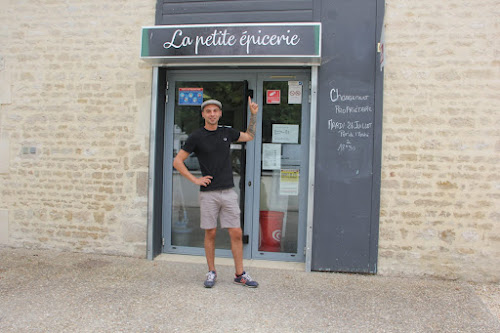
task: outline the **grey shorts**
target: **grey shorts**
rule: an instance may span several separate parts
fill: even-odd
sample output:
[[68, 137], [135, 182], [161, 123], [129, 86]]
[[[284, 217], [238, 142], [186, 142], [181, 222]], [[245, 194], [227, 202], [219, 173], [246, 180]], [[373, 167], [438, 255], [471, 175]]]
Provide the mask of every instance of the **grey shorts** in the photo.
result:
[[213, 229], [217, 227], [217, 218], [220, 217], [220, 223], [222, 228], [240, 228], [240, 211], [238, 197], [237, 193], [232, 189], [225, 189], [227, 190], [205, 191], [199, 191], [200, 213], [200, 227], [203, 229]]

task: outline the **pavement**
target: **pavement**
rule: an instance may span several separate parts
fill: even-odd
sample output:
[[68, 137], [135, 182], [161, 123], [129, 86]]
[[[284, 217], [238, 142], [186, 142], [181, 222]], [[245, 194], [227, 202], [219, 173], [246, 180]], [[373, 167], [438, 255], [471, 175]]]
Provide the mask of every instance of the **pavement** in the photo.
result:
[[232, 283], [233, 267], [230, 260], [217, 259], [218, 279], [216, 286], [211, 289], [202, 288], [206, 267], [202, 258], [196, 257], [163, 255], [153, 261], [129, 257], [0, 247], [0, 332], [455, 332], [500, 332], [499, 318], [491, 312], [468, 282], [431, 279], [328, 273], [304, 273], [302, 264], [292, 264], [252, 261], [245, 262], [248, 271], [260, 284], [259, 288], [251, 289]]

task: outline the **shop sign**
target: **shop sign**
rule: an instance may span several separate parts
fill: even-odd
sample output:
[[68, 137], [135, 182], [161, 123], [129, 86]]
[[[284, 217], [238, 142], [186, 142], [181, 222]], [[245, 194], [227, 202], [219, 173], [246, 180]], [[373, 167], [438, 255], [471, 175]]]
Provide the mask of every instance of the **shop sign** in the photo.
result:
[[142, 39], [141, 58], [146, 59], [166, 59], [221, 58], [243, 58], [249, 60], [256, 58], [302, 58], [310, 62], [313, 58], [317, 63], [321, 54], [320, 45], [321, 23], [282, 23], [240, 24], [199, 25], [185, 25], [173, 26], [165, 25], [142, 28]]

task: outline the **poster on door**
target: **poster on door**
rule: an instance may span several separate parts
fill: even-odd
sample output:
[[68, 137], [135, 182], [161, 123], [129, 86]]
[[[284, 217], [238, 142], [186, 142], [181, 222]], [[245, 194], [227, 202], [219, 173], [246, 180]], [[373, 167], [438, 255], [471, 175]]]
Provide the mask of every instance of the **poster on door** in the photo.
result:
[[280, 176], [280, 195], [285, 196], [295, 196], [299, 194], [299, 179], [300, 169], [281, 169]]
[[288, 84], [288, 104], [302, 104], [302, 92], [303, 82], [301, 81], [289, 81]]
[[203, 88], [179, 88], [179, 94], [178, 105], [201, 105], [203, 102]]

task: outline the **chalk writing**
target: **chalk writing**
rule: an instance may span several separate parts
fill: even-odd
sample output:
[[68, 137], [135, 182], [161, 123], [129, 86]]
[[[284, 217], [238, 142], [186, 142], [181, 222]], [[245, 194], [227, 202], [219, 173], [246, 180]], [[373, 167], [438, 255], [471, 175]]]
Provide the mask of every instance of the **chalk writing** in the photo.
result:
[[347, 121], [347, 129], [371, 129], [372, 127], [372, 122], [366, 123], [367, 122], [353, 121]]
[[367, 101], [370, 96], [368, 95], [358, 96], [360, 95], [343, 95], [339, 93], [339, 89], [333, 88], [330, 92], [330, 98], [333, 103], [334, 103], [340, 100], [341, 101]]
[[358, 113], [366, 113], [373, 112], [373, 110], [371, 106], [357, 106], [353, 107], [349, 106], [342, 107], [338, 105], [335, 105], [335, 112], [338, 114]]
[[328, 129], [331, 130], [340, 130], [345, 129], [352, 130], [367, 129], [371, 129], [373, 124], [372, 122], [351, 121], [341, 122], [337, 122], [332, 119], [328, 119]]
[[347, 141], [344, 143], [339, 144], [337, 150], [339, 153], [348, 152], [352, 152], [356, 151], [356, 146], [352, 144], [349, 140], [345, 140]]
[[336, 122], [332, 119], [329, 119], [328, 122], [328, 129], [331, 130], [337, 130], [344, 129], [345, 127], [345, 122]]
[[331, 88], [330, 94], [330, 98], [332, 102], [336, 102], [339, 98], [339, 94], [338, 89], [333, 88], [332, 90]]
[[337, 117], [328, 120], [328, 129], [332, 132], [336, 134], [337, 148], [337, 152], [340, 156], [345, 153], [359, 151], [362, 147], [373, 135], [373, 123], [369, 121], [362, 121], [364, 119], [371, 120], [371, 116], [367, 119], [365, 114], [373, 113], [373, 107], [370, 103], [370, 95], [353, 95], [341, 94], [340, 89], [336, 88], [332, 88], [329, 94], [330, 99], [333, 104], [333, 109]]
[[348, 131], [340, 130], [342, 131], [338, 131], [339, 136], [343, 138], [345, 137], [356, 138], [354, 137], [363, 138], [369, 138], [370, 136], [371, 135], [367, 132], [359, 131]]

